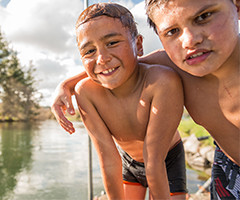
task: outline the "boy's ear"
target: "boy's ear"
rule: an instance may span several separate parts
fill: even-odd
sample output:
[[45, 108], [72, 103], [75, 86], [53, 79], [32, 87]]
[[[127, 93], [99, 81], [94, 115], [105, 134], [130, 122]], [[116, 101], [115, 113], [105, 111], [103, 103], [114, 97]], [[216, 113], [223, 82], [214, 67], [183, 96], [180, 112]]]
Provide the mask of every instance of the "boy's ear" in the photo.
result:
[[240, 20], [240, 0], [233, 0], [233, 2], [237, 8], [238, 16]]
[[143, 40], [143, 36], [142, 35], [138, 35], [136, 40], [137, 54], [138, 56], [142, 56], [143, 54], [143, 44], [142, 46]]

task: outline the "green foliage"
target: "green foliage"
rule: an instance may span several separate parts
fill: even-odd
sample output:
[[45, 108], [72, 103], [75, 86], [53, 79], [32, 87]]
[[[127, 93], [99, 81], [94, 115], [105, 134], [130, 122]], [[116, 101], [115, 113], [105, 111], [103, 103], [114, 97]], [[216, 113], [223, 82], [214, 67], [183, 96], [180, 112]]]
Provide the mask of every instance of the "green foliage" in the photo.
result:
[[1, 106], [0, 115], [2, 119], [10, 118], [8, 119], [26, 120], [26, 121], [36, 118], [34, 117], [38, 114], [39, 102], [42, 97], [35, 88], [35, 84], [34, 75], [35, 70], [31, 62], [28, 67], [21, 65], [16, 53], [8, 47], [8, 44], [0, 31], [0, 98]]
[[196, 137], [199, 138], [206, 136], [209, 136], [209, 138], [203, 141], [203, 144], [206, 145], [213, 145], [213, 139], [210, 135], [206, 129], [201, 126], [196, 124], [189, 115], [188, 115], [185, 110], [184, 116], [179, 125], [178, 129], [180, 133], [181, 137], [186, 137], [192, 135], [190, 134], [195, 134]]

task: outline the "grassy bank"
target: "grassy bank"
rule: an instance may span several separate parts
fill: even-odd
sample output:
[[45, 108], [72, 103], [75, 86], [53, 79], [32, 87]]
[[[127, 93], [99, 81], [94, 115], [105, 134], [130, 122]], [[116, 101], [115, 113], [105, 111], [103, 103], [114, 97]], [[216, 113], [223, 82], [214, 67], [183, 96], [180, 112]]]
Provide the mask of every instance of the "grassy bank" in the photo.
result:
[[213, 147], [213, 139], [207, 131], [201, 126], [196, 124], [189, 115], [185, 109], [183, 116], [183, 117], [178, 128], [179, 131], [182, 138], [190, 136], [192, 134], [196, 134], [194, 135], [198, 138], [201, 138], [206, 136], [210, 136], [208, 137], [210, 138], [203, 140], [203, 145], [212, 145]]

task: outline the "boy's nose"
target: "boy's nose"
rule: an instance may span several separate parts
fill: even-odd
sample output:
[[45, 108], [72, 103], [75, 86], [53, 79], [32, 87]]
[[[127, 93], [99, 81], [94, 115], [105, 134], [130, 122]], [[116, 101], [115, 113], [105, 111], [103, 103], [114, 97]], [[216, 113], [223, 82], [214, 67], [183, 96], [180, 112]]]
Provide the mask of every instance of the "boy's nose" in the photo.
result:
[[183, 31], [183, 32], [180, 38], [182, 45], [183, 48], [185, 49], [189, 49], [196, 48], [196, 46], [202, 42], [203, 38], [202, 34], [200, 34], [202, 33], [195, 30], [190, 30], [189, 28], [185, 28]]
[[111, 61], [111, 56], [106, 50], [102, 50], [100, 51], [99, 51], [97, 59], [97, 64], [102, 65], [102, 64], [106, 64], [107, 62]]

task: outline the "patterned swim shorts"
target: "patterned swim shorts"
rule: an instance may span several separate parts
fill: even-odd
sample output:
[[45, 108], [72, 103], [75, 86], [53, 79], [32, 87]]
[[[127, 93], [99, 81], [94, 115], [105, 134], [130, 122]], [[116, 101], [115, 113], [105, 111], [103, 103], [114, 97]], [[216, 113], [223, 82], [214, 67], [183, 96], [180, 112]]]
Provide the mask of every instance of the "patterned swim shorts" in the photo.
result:
[[215, 152], [214, 161], [212, 169], [212, 180], [210, 188], [211, 194], [211, 199], [214, 200], [231, 200], [240, 199], [240, 167], [231, 161], [221, 150], [217, 145]]

